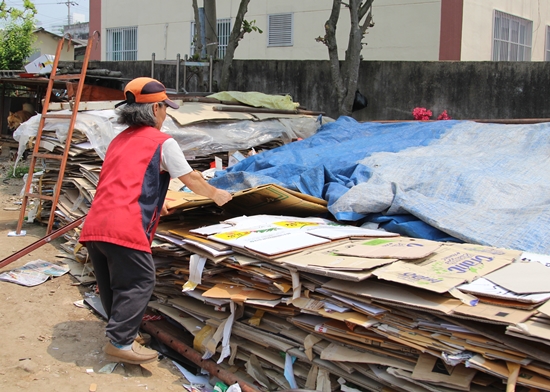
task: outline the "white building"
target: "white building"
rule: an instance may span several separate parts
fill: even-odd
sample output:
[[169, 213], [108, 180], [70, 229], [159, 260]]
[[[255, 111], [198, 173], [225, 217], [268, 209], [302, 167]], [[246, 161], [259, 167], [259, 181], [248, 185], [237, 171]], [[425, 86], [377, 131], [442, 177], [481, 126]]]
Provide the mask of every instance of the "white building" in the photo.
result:
[[[373, 13], [375, 26], [367, 31], [362, 55], [365, 60], [426, 61], [450, 60], [473, 61], [550, 61], [550, 1], [535, 0], [374, 0]], [[92, 60], [149, 60], [154, 52], [157, 59], [175, 59], [178, 53], [183, 57], [193, 52], [192, 43], [194, 16], [191, 0], [159, 0], [155, 2], [143, 0], [90, 0], [90, 33], [96, 30], [101, 33], [101, 45], [93, 49]], [[263, 30], [263, 34], [252, 32], [239, 42], [235, 55], [236, 59], [303, 60], [328, 60], [328, 51], [324, 45], [315, 41], [315, 37], [324, 36], [324, 24], [330, 16], [332, 0], [251, 0], [245, 18]], [[216, 2], [220, 50], [222, 54], [239, 7], [240, 0], [220, 0]], [[340, 58], [344, 58], [349, 31], [349, 12], [342, 6], [337, 32]]]

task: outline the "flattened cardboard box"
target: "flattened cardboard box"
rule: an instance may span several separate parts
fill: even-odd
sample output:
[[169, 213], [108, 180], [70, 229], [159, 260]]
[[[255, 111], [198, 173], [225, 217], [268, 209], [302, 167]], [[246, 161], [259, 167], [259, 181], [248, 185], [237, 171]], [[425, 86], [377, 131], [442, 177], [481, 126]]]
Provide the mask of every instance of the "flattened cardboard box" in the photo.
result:
[[459, 317], [461, 316], [475, 320], [483, 319], [487, 322], [498, 324], [513, 325], [524, 322], [526, 320], [531, 316], [537, 312], [535, 311], [525, 310], [509, 308], [482, 303], [479, 303], [475, 306], [470, 306], [462, 304], [453, 310], [453, 315]]
[[337, 254], [350, 256], [370, 258], [414, 259], [421, 259], [431, 254], [441, 247], [443, 243], [427, 240], [400, 237], [391, 239], [381, 238], [359, 242], [354, 246], [340, 250]]
[[421, 354], [415, 367], [412, 373], [412, 378], [416, 380], [443, 386], [449, 388], [453, 388], [464, 391], [469, 391], [471, 382], [477, 372], [475, 369], [466, 368], [463, 364], [458, 364], [455, 366], [447, 365], [442, 359], [426, 354]]
[[440, 295], [427, 291], [407, 286], [392, 284], [370, 279], [365, 282], [352, 282], [336, 280], [332, 280], [322, 285], [322, 287], [329, 290], [367, 298], [384, 303], [390, 303], [395, 305], [404, 307], [425, 309], [434, 312], [441, 312], [447, 314], [451, 314], [455, 308], [461, 304], [460, 300], [446, 298]]
[[550, 268], [536, 262], [528, 263], [515, 263], [507, 266], [486, 276], [486, 279], [501, 287], [503, 287], [517, 294], [550, 293]]
[[[222, 207], [231, 214], [242, 215], [272, 214], [279, 215], [285, 214], [300, 217], [316, 216], [327, 212], [327, 202], [321, 199], [294, 191], [285, 188], [274, 184], [266, 184], [234, 193], [232, 200]], [[185, 209], [214, 203], [212, 200], [189, 192], [180, 192], [168, 191], [166, 199], [167, 209]]]
[[275, 184], [266, 184], [249, 189], [236, 192], [233, 196], [233, 200], [227, 203], [224, 208], [229, 212], [238, 214], [251, 215], [261, 214], [288, 215], [299, 217], [303, 217], [314, 216], [328, 212], [326, 201], [315, 197], [290, 190]]
[[383, 280], [388, 280], [441, 293], [445, 292], [461, 284], [494, 271], [510, 264], [521, 255], [521, 251], [516, 251], [470, 244], [459, 244], [445, 243], [418, 265], [400, 261], [376, 270], [372, 273]]
[[234, 285], [222, 284], [216, 284], [215, 286], [203, 293], [203, 297], [214, 298], [225, 298], [240, 302], [244, 302], [248, 299], [275, 300], [279, 300], [282, 296], [269, 293], [251, 288]]
[[398, 261], [389, 265], [376, 269], [373, 274], [382, 279], [396, 282], [440, 293], [446, 292], [464, 282], [464, 278], [447, 274], [438, 275], [426, 267], [407, 263], [402, 261]]
[[487, 274], [510, 264], [521, 256], [522, 252], [520, 251], [497, 248], [473, 244], [462, 244], [446, 243], [421, 264], [437, 274], [452, 275], [462, 278], [467, 281], [471, 281], [476, 278]]
[[371, 269], [396, 261], [398, 259], [393, 259], [383, 258], [385, 259], [357, 257], [341, 255], [339, 251], [352, 247], [357, 243], [364, 242], [351, 240], [346, 242], [336, 243], [332, 243], [324, 246], [320, 245], [311, 249], [307, 249], [295, 254], [278, 259], [277, 261], [296, 266], [322, 267], [323, 268], [347, 271], [361, 271]]

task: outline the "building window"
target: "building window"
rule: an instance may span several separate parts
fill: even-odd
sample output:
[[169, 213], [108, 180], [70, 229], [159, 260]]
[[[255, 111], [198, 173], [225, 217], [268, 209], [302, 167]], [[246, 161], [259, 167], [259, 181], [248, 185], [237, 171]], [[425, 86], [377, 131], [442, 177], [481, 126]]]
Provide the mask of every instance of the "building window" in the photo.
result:
[[[231, 21], [230, 17], [225, 19], [217, 19], [217, 30], [218, 42], [217, 59], [223, 59], [226, 53], [227, 48], [231, 31]], [[202, 33], [203, 43], [202, 41], [203, 47], [201, 58], [206, 57], [206, 53], [204, 21], [204, 13], [203, 8], [199, 8], [199, 16], [201, 20]], [[196, 25], [194, 21], [191, 24], [191, 39], [190, 54], [192, 57], [195, 53], [195, 44], [194, 44], [196, 33]]]
[[293, 13], [286, 13], [284, 14], [276, 14], [268, 15], [268, 46], [293, 46]]
[[137, 60], [137, 27], [127, 27], [125, 28], [117, 28], [107, 29], [107, 42], [106, 55], [107, 61], [118, 61]]
[[546, 29], [546, 42], [545, 59], [546, 61], [550, 61], [550, 26], [547, 26]]
[[225, 56], [228, 44], [231, 31], [231, 21], [228, 17], [227, 19], [221, 19], [217, 20], [217, 24], [218, 46], [218, 58], [223, 59]]
[[531, 61], [532, 37], [533, 22], [531, 21], [495, 10], [494, 20], [493, 61]]

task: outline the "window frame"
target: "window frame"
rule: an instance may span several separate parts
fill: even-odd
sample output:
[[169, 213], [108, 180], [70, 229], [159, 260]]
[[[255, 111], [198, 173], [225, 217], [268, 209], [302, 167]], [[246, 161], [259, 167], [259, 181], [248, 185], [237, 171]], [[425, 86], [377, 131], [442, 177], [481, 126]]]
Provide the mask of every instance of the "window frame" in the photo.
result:
[[[106, 29], [106, 61], [135, 61], [138, 57], [138, 26], [130, 26], [124, 27], [110, 28]], [[121, 42], [119, 43], [115, 42], [115, 34], [121, 34]], [[120, 45], [120, 48], [116, 48], [115, 46]]]
[[533, 40], [533, 21], [510, 14], [500, 11], [494, 9], [493, 16], [492, 57], [492, 61], [531, 61]]
[[[288, 13], [267, 14], [267, 47], [285, 47], [294, 46], [294, 13]], [[288, 28], [289, 31], [284, 31], [284, 28]], [[288, 17], [288, 21], [284, 19]]]
[[[217, 32], [218, 42], [217, 59], [223, 59], [225, 56], [231, 32], [231, 18], [223, 18], [221, 19], [217, 19]], [[196, 24], [193, 19], [190, 24], [191, 33], [190, 35], [191, 39], [190, 46], [190, 56], [193, 56], [195, 52], [194, 39], [193, 39], [196, 33]], [[203, 50], [202, 57], [206, 56], [205, 42], [203, 42]], [[204, 22], [203, 14], [203, 13], [200, 14], [201, 22]], [[220, 35], [222, 28], [224, 35]], [[200, 23], [203, 28], [204, 29], [204, 23]], [[204, 31], [203, 32], [203, 39], [204, 37]], [[202, 8], [199, 9], [202, 11]]]

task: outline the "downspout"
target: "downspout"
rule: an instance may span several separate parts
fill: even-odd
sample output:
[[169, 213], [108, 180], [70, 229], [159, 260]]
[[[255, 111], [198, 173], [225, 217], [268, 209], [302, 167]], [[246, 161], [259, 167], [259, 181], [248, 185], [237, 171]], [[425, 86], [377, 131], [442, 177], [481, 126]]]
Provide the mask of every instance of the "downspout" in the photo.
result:
[[167, 60], [167, 50], [168, 32], [168, 23], [166, 23], [165, 26], [165, 31], [164, 36], [165, 40], [164, 49], [164, 60]]

